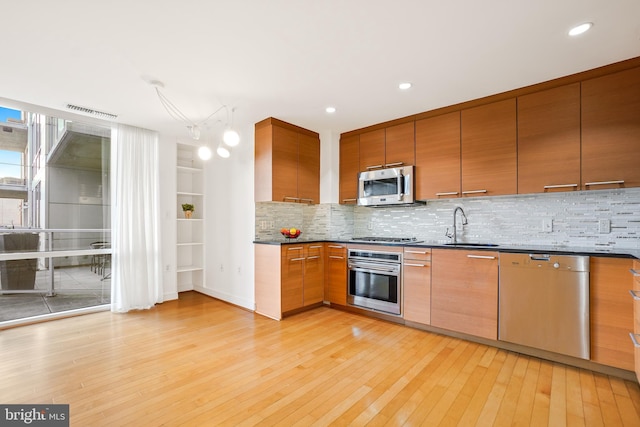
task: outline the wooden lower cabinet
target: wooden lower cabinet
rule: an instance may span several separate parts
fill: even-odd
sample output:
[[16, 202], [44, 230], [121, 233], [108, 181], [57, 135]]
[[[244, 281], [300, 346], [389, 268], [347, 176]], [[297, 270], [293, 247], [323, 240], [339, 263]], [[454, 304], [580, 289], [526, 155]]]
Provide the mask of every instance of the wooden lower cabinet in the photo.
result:
[[345, 244], [325, 243], [325, 299], [332, 304], [345, 306], [347, 298], [347, 248]]
[[633, 283], [632, 282], [633, 306], [633, 313], [634, 317], [633, 328], [634, 337], [632, 341], [634, 345], [634, 369], [638, 380], [640, 381], [640, 260], [633, 260], [633, 267], [631, 271]]
[[402, 277], [403, 285], [403, 316], [406, 321], [429, 325], [431, 318], [431, 250], [419, 248], [404, 248]]
[[322, 243], [309, 243], [307, 244], [298, 244], [276, 245], [258, 244], [254, 245], [255, 259], [255, 296], [256, 312], [275, 319], [281, 319], [287, 313], [323, 302], [324, 294], [324, 247]]
[[432, 249], [431, 315], [431, 325], [436, 327], [494, 340], [498, 339], [498, 253], [489, 251], [476, 251], [437, 249]]
[[590, 257], [590, 306], [591, 348], [591, 360], [598, 363], [632, 371], [634, 370], [634, 348], [629, 336], [630, 332], [634, 330], [633, 319], [633, 300], [629, 294], [632, 284], [629, 272], [632, 266], [633, 260], [628, 258]]

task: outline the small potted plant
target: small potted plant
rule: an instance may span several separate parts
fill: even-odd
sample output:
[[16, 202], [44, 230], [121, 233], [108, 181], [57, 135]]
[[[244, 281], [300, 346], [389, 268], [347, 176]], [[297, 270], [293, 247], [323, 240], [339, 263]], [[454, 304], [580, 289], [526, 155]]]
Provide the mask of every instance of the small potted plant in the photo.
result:
[[192, 217], [192, 214], [194, 210], [194, 205], [189, 203], [183, 203], [182, 206], [182, 208], [186, 218], [188, 219]]

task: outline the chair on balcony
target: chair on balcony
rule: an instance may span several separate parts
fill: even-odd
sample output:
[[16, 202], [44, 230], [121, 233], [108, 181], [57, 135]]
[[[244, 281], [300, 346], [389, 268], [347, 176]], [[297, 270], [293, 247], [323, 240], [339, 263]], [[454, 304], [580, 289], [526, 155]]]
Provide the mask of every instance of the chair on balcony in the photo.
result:
[[[110, 262], [110, 254], [95, 254], [91, 256], [91, 262], [90, 267], [92, 271], [103, 276], [103, 279], [107, 278], [105, 273], [106, 269]], [[110, 242], [98, 241], [90, 244], [91, 249], [106, 249], [110, 248]]]

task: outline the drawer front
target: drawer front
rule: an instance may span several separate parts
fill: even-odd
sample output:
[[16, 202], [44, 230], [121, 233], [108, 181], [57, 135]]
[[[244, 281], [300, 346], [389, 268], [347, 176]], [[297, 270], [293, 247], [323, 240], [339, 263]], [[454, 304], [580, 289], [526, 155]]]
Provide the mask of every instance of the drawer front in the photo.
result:
[[409, 260], [430, 261], [431, 259], [431, 249], [424, 248], [404, 248], [403, 256], [405, 260]]
[[300, 244], [301, 245], [283, 245], [281, 251], [282, 259], [289, 261], [296, 259], [304, 258], [304, 245]]

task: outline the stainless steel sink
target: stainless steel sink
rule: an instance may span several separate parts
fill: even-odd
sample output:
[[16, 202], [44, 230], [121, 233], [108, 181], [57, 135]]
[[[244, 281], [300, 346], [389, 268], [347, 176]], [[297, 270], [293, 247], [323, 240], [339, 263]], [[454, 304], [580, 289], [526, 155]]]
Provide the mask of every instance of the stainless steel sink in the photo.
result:
[[447, 246], [466, 247], [496, 247], [500, 246], [498, 244], [486, 243], [464, 243], [458, 242], [460, 243], [448, 243], [444, 244]]

